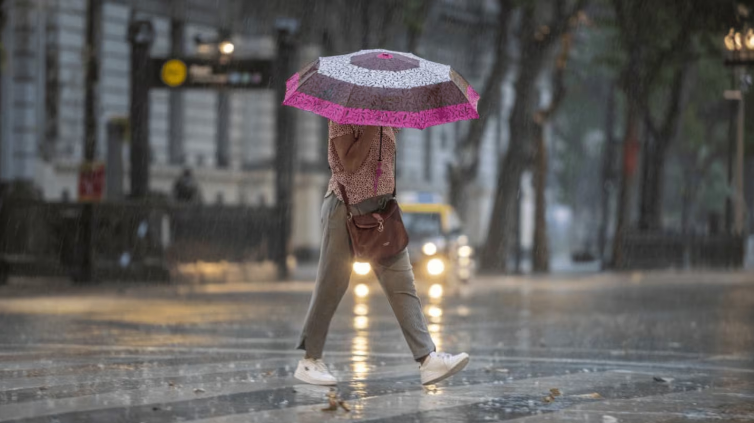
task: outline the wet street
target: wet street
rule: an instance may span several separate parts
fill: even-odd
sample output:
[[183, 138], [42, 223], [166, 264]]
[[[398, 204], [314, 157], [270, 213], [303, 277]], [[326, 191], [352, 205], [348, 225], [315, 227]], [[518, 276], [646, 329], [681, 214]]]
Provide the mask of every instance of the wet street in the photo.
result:
[[161, 422], [314, 422], [351, 420], [397, 422], [477, 422], [500, 421], [531, 422], [754, 422], [754, 273], [642, 273], [541, 278], [480, 278], [469, 286], [430, 299], [428, 285], [419, 285], [433, 337], [440, 351], [471, 353], [469, 368], [447, 381], [425, 390], [419, 383], [419, 374], [387, 302], [376, 284], [363, 299], [350, 292], [341, 304], [330, 331], [325, 359], [340, 381], [335, 395], [350, 409], [327, 410], [329, 390], [302, 385], [292, 377], [300, 352], [293, 350], [313, 286], [310, 282], [230, 284], [181, 286], [111, 285], [85, 288], [62, 285], [12, 285], [0, 288], [0, 422], [38, 423]]

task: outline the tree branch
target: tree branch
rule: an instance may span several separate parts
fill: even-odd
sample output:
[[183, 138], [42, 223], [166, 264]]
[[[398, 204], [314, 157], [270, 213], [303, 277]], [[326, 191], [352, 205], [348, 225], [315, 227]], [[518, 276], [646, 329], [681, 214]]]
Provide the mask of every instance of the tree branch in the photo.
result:
[[565, 79], [565, 72], [572, 45], [572, 35], [570, 32], [562, 35], [562, 44], [561, 51], [556, 61], [555, 72], [553, 76], [553, 96], [549, 106], [537, 112], [535, 118], [535, 122], [539, 124], [544, 124], [558, 108], [566, 96]]
[[476, 174], [479, 161], [479, 149], [485, 125], [486, 117], [490, 110], [494, 110], [496, 103], [500, 101], [503, 77], [506, 66], [508, 38], [508, 21], [514, 7], [512, 0], [499, 0], [500, 5], [495, 46], [495, 59], [479, 100], [478, 107], [480, 118], [470, 122], [470, 127], [465, 138], [459, 146], [458, 153], [460, 163], [458, 167], [463, 178], [473, 178]]
[[565, 5], [565, 0], [559, 0], [554, 3], [556, 3], [555, 13], [550, 24], [546, 26], [549, 31], [543, 37], [540, 42], [540, 45], [544, 48], [548, 47], [558, 38], [575, 25], [578, 13], [585, 7], [589, 0], [577, 0], [572, 8], [566, 14], [564, 9]]

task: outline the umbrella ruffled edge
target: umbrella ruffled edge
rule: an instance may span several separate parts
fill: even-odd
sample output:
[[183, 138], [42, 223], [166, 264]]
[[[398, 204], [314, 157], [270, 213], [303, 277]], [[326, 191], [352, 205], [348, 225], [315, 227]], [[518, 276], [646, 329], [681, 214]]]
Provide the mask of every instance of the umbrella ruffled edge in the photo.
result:
[[306, 94], [297, 91], [299, 80], [299, 75], [295, 74], [286, 81], [286, 93], [283, 104], [320, 115], [341, 124], [400, 127], [421, 129], [452, 122], [479, 118], [477, 107], [479, 96], [477, 92], [469, 85], [466, 93], [469, 103], [458, 104], [415, 112], [404, 112], [364, 109], [354, 109]]

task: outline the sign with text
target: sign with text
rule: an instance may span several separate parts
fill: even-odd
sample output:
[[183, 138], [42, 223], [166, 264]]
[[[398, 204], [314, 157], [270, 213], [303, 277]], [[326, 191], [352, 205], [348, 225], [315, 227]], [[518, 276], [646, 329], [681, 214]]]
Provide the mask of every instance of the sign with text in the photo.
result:
[[105, 165], [100, 162], [86, 162], [81, 164], [79, 171], [78, 198], [80, 202], [98, 202], [102, 200], [105, 183]]
[[171, 58], [167, 59], [151, 59], [153, 77], [151, 83], [152, 88], [196, 88], [219, 89], [223, 88], [232, 89], [251, 89], [268, 88], [272, 72], [272, 61], [259, 59], [228, 59]]

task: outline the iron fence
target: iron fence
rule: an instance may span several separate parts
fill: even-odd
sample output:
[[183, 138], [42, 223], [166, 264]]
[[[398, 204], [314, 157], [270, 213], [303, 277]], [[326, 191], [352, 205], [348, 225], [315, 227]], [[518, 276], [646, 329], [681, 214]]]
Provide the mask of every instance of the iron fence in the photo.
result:
[[[226, 206], [180, 206], [122, 202], [97, 204], [94, 209], [93, 253], [96, 279], [141, 280], [169, 280], [171, 268], [180, 263], [200, 261], [248, 262], [269, 260], [273, 245], [276, 220], [273, 209]], [[73, 203], [53, 203], [38, 201], [16, 201], [3, 204], [0, 210], [0, 284], [11, 275], [56, 276], [74, 277], [85, 253], [81, 248], [79, 227], [82, 205]]]

